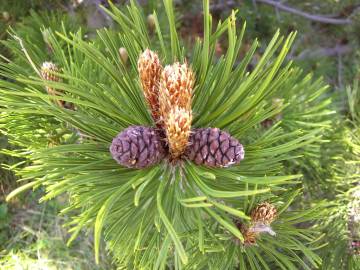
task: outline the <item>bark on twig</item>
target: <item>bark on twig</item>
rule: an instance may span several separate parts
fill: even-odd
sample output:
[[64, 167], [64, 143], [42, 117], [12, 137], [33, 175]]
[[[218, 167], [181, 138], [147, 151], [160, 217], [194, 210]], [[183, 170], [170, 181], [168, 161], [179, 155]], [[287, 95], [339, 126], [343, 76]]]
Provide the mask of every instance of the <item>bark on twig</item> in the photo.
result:
[[308, 59], [310, 58], [329, 57], [343, 55], [351, 52], [353, 48], [349, 45], [336, 45], [335, 47], [327, 48], [323, 48], [315, 49], [313, 48], [305, 50], [298, 55], [289, 57], [289, 59], [300, 60]]
[[275, 1], [271, 0], [256, 0], [256, 2], [264, 4], [270, 5], [280, 10], [282, 10], [293, 14], [298, 15], [313, 21], [329, 24], [334, 24], [338, 25], [351, 24], [352, 20], [348, 18], [341, 19], [339, 18], [331, 18], [325, 15], [311, 14], [296, 9], [285, 5], [280, 2]]
[[235, 1], [231, 0], [224, 0], [226, 1], [222, 1], [219, 3], [211, 4], [210, 7], [210, 9], [212, 12], [221, 11], [225, 9], [233, 8], [238, 4]]

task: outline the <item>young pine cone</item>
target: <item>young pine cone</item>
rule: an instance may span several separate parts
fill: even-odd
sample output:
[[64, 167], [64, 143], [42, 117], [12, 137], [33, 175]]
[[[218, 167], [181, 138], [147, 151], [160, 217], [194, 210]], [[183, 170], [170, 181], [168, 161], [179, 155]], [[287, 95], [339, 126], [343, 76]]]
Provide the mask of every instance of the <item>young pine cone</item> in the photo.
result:
[[158, 55], [154, 52], [148, 49], [147, 49], [139, 56], [138, 63], [138, 69], [140, 80], [145, 98], [149, 107], [151, 111], [152, 116], [155, 122], [158, 123], [160, 118], [159, 109], [159, 84], [162, 68]]
[[[57, 67], [54, 63], [50, 62], [45, 62], [42, 64], [41, 71], [41, 75], [44, 80], [56, 82], [61, 82], [61, 78], [59, 77], [55, 74], [53, 73], [59, 73], [60, 70]], [[74, 110], [74, 104], [61, 100], [55, 100], [56, 104], [60, 105], [59, 106], [67, 109]], [[55, 96], [59, 96], [61, 92], [51, 87], [47, 86], [46, 85], [46, 90], [49, 95]]]
[[265, 203], [258, 204], [256, 208], [252, 210], [251, 215], [251, 221], [254, 223], [262, 223], [267, 225], [271, 224], [276, 217], [277, 215], [277, 209], [271, 204], [267, 202], [263, 202]]
[[190, 160], [194, 161], [198, 165], [204, 165], [210, 167], [226, 167], [235, 164], [239, 163], [244, 157], [244, 149], [242, 145], [238, 140], [232, 137], [228, 133], [221, 130], [217, 128], [201, 128], [199, 129], [194, 129], [191, 134], [189, 140], [189, 144], [186, 150], [184, 155]]
[[145, 168], [153, 165], [159, 162], [166, 156], [166, 152], [160, 137], [155, 129], [150, 127], [136, 126], [130, 126], [117, 135], [113, 140], [110, 149], [113, 158], [120, 164], [126, 167], [133, 168]]

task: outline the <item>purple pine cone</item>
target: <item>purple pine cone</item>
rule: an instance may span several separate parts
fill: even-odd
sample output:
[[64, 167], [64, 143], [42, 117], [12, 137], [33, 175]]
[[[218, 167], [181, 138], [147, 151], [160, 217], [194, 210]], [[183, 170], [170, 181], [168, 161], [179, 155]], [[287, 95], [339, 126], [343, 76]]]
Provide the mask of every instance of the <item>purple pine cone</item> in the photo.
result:
[[185, 151], [185, 155], [188, 159], [194, 161], [198, 165], [204, 165], [210, 167], [227, 167], [231, 165], [239, 163], [240, 161], [244, 159], [244, 155], [245, 153], [242, 144], [228, 133], [221, 130], [217, 128], [201, 128], [192, 130], [189, 140], [189, 145]]
[[155, 128], [140, 126], [130, 126], [117, 135], [113, 140], [110, 149], [113, 158], [120, 164], [126, 167], [139, 169], [148, 167], [160, 162], [166, 155], [166, 152], [161, 138]]

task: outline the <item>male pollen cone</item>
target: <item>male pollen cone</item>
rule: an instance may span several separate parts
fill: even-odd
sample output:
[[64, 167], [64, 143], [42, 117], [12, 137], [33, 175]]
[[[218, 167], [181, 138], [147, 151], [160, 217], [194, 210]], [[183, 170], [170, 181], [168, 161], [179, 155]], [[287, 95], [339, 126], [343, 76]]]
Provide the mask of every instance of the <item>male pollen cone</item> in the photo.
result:
[[148, 49], [147, 49], [139, 56], [138, 63], [138, 69], [140, 80], [144, 95], [148, 105], [150, 108], [151, 114], [155, 122], [155, 123], [159, 124], [160, 115], [159, 114], [159, 84], [162, 68], [158, 55], [154, 52]]
[[162, 72], [160, 81], [159, 98], [161, 121], [161, 125], [165, 131], [170, 153], [172, 158], [177, 158], [181, 156], [187, 147], [190, 134], [192, 117], [191, 103], [192, 99], [192, 91], [194, 83], [194, 75], [191, 69], [187, 65], [187, 64], [174, 63], [174, 64], [166, 66]]
[[191, 69], [186, 64], [181, 64], [177, 62], [171, 65], [167, 65], [164, 69], [161, 75], [159, 95], [160, 112], [163, 119], [166, 119], [168, 114], [173, 107], [177, 106], [180, 108], [185, 109], [191, 111], [192, 92], [195, 80], [194, 75]]
[[186, 148], [187, 147], [190, 134], [192, 118], [191, 112], [176, 106], [175, 108], [171, 109], [166, 120], [165, 121], [164, 125], [169, 148], [172, 158], [176, 158], [180, 157]]

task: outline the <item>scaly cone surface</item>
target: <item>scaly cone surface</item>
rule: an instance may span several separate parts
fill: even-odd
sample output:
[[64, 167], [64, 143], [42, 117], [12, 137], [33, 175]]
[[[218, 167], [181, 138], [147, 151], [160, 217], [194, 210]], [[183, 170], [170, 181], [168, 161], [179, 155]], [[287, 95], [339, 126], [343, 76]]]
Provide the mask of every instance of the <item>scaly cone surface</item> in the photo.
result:
[[158, 163], [165, 157], [166, 153], [162, 142], [160, 137], [155, 128], [139, 126], [130, 126], [117, 135], [119, 136], [114, 138], [110, 147], [110, 151], [114, 159], [120, 164], [127, 167], [132, 168], [145, 168], [154, 165]]
[[235, 164], [239, 163], [244, 157], [245, 152], [243, 146], [239, 142], [239, 141], [226, 132], [222, 131], [217, 128], [201, 128], [199, 129], [194, 129], [191, 134], [189, 140], [189, 144], [185, 152], [185, 156], [190, 160], [194, 161], [198, 165], [204, 165], [210, 167], [226, 167]]

